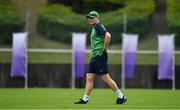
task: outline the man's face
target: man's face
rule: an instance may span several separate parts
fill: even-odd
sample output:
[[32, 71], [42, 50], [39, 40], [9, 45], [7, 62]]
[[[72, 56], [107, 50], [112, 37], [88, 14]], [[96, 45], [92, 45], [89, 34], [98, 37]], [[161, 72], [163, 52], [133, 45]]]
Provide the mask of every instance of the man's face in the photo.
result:
[[91, 25], [95, 25], [97, 23], [98, 19], [99, 18], [94, 17], [96, 18], [89, 18], [89, 22]]

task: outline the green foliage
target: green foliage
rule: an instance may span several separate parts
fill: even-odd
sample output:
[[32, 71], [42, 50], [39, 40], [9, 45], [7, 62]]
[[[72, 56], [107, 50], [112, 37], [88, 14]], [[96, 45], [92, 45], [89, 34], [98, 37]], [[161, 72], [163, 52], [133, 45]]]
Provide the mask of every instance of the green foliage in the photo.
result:
[[11, 0], [0, 0], [0, 5], [7, 5], [11, 3]]
[[63, 6], [64, 5], [51, 5], [49, 6], [44, 8], [39, 11], [39, 15], [38, 26], [38, 31], [42, 34], [51, 39], [57, 40], [62, 42], [71, 43], [71, 37], [72, 32], [86, 32], [88, 31], [90, 27], [87, 22], [85, 16], [81, 15], [78, 15], [72, 12], [71, 8]]
[[[57, 40], [61, 42], [64, 42], [71, 43], [71, 36], [72, 32], [87, 32], [89, 36], [91, 30], [91, 26], [88, 24], [88, 20], [85, 18], [85, 14], [83, 15], [74, 13], [72, 8], [61, 5], [50, 5], [48, 6], [43, 8], [39, 10], [38, 25], [38, 31], [43, 35], [51, 39]], [[143, 0], [144, 4], [138, 0], [126, 0], [125, 4], [127, 5], [124, 8], [109, 12], [104, 13], [100, 13], [100, 19], [110, 33], [112, 34], [113, 38], [111, 42], [112, 43], [120, 43], [121, 41], [121, 35], [123, 32], [123, 14], [126, 13], [127, 15], [127, 22], [128, 20], [127, 28], [127, 32], [130, 33], [135, 33], [140, 34], [141, 38], [142, 37], [148, 28], [149, 19], [149, 15], [154, 11], [154, 2], [151, 0]]]
[[87, 13], [91, 10], [93, 10], [93, 9], [98, 11], [99, 12], [103, 12], [112, 11], [120, 8], [124, 6], [124, 0], [75, 0], [77, 1], [73, 0], [48, 0], [49, 5], [50, 4], [54, 4], [56, 3], [67, 6], [71, 6], [73, 11], [77, 12], [78, 13]]
[[104, 12], [111, 11], [124, 7], [124, 0], [83, 0], [81, 7], [82, 8], [76, 7], [75, 6], [74, 10], [81, 13], [87, 13], [92, 10], [97, 10], [99, 12]]
[[3, 0], [0, 3], [3, 3], [1, 4], [0, 5], [0, 34], [1, 32], [0, 37], [0, 43], [3, 44], [10, 44], [12, 41], [12, 34], [13, 32], [17, 32], [22, 31], [23, 28], [25, 23], [23, 19], [17, 12], [14, 6], [8, 2], [8, 0], [3, 2]]
[[167, 3], [167, 8], [168, 6], [167, 11], [167, 22], [169, 27], [170, 33], [174, 33], [175, 35], [175, 42], [176, 46], [180, 46], [180, 12], [179, 14], [180, 10], [180, 6], [179, 8], [180, 4], [180, 1], [178, 0], [168, 0]]

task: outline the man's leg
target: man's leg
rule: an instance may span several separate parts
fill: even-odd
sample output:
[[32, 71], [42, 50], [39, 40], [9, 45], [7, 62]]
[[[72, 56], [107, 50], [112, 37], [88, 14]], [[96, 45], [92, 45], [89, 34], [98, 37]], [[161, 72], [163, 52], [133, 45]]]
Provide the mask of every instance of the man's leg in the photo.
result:
[[104, 81], [111, 87], [114, 92], [115, 92], [120, 89], [118, 87], [114, 80], [112, 80], [110, 76], [108, 75], [110, 74], [105, 74], [100, 77], [104, 80], [102, 81]]
[[87, 73], [86, 76], [86, 81], [85, 92], [82, 100], [81, 98], [80, 101], [74, 103], [77, 104], [86, 104], [88, 102], [89, 98], [89, 96], [93, 88], [93, 86], [94, 74], [92, 73]]
[[124, 103], [127, 99], [126, 98], [120, 90], [114, 80], [112, 80], [110, 76], [108, 75], [110, 74], [105, 74], [100, 77], [112, 88], [112, 90], [116, 93], [117, 97], [116, 103], [119, 104], [120, 104]]
[[92, 73], [87, 73], [86, 76], [86, 82], [85, 91], [85, 95], [89, 96], [93, 88], [93, 84], [94, 80], [93, 82], [94, 78], [94, 74]]

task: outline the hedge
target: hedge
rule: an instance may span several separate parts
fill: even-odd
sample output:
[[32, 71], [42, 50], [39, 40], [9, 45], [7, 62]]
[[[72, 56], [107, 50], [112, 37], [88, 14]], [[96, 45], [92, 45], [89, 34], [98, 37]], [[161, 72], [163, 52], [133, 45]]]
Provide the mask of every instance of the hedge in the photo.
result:
[[179, 14], [180, 10], [180, 6], [179, 8], [180, 4], [180, 1], [178, 0], [168, 0], [167, 3], [167, 22], [169, 29], [170, 33], [174, 33], [175, 35], [175, 44], [176, 46], [180, 46], [180, 12]]
[[12, 43], [12, 34], [13, 32], [17, 32], [22, 31], [25, 23], [23, 17], [17, 13], [16, 8], [11, 4], [10, 0], [9, 1], [8, 3], [8, 0], [4, 1], [2, 0], [0, 3], [0, 44], [8, 44]]
[[126, 0], [77, 0], [79, 1], [75, 0], [77, 1], [71, 0], [48, 0], [48, 3], [51, 4], [56, 4], [54, 3], [62, 4], [66, 6], [71, 6], [73, 11], [77, 12], [78, 13], [88, 13], [90, 10], [95, 9], [100, 11], [101, 12], [105, 12], [115, 10], [120, 8], [124, 6], [124, 1]]
[[[72, 43], [71, 42], [71, 36], [72, 32], [87, 32], [89, 36], [91, 31], [91, 27], [88, 23], [88, 21], [85, 17], [85, 14], [78, 14], [74, 13], [71, 7], [69, 7], [61, 5], [50, 5], [48, 6], [43, 8], [39, 10], [38, 17], [38, 22], [37, 26], [38, 32], [48, 38], [56, 40], [60, 42]], [[103, 23], [109, 32], [112, 34], [113, 38], [111, 42], [112, 43], [120, 43], [121, 41], [121, 35], [123, 32], [123, 14], [126, 13], [127, 15], [128, 20], [127, 31], [129, 33], [135, 33], [140, 34], [141, 38], [142, 37], [148, 28], [149, 18], [150, 14], [154, 11], [154, 1], [152, 0], [143, 0], [144, 4], [142, 4], [142, 1], [136, 0], [126, 0], [126, 4], [125, 8], [116, 10], [114, 11], [104, 13], [100, 13], [100, 19]]]
[[51, 39], [58, 40], [58, 41], [70, 43], [71, 41], [71, 36], [72, 32], [87, 32], [89, 27], [88, 26], [87, 28], [88, 24], [84, 16], [82, 15], [77, 15], [71, 11], [71, 8], [62, 6], [63, 5], [53, 5], [46, 7], [39, 11], [38, 24], [38, 31], [46, 37], [50, 38]]
[[79, 9], [79, 7], [73, 7], [73, 10], [77, 11], [75, 12], [83, 13], [87, 13], [93, 9], [93, 10], [96, 9], [94, 10], [99, 10], [99, 12], [106, 12], [111, 11], [124, 7], [124, 0], [83, 0], [81, 5]]

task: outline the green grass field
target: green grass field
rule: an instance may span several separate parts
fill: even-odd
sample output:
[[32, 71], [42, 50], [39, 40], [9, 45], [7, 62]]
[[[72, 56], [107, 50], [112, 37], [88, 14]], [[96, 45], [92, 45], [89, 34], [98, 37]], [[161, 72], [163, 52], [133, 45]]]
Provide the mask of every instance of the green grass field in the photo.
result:
[[89, 103], [85, 105], [75, 105], [73, 102], [80, 98], [83, 94], [84, 89], [37, 89], [37, 88], [25, 90], [26, 89], [2, 89], [1, 87], [0, 92], [0, 109], [69, 109], [102, 109], [153, 109], [180, 109], [180, 90], [174, 90], [176, 91], [168, 90], [163, 90], [141, 89], [128, 89], [124, 90], [124, 92], [128, 98], [128, 102], [122, 105], [116, 105], [115, 102], [116, 97], [114, 93], [109, 89], [94, 89], [91, 95]]

